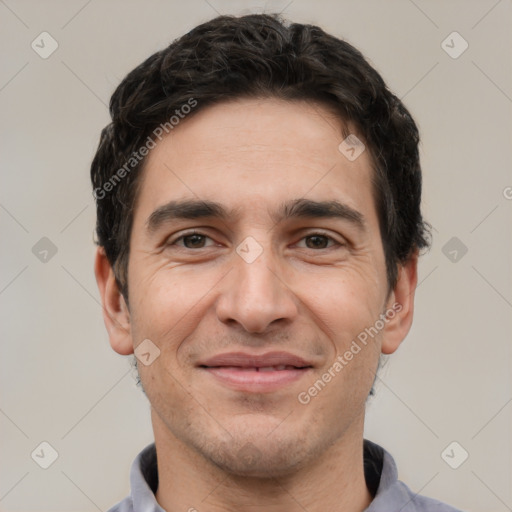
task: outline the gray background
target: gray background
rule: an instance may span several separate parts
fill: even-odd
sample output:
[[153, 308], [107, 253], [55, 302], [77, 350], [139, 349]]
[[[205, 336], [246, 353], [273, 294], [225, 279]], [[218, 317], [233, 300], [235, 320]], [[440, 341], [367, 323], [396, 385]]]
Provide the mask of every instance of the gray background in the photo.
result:
[[[0, 509], [4, 511], [104, 511], [129, 492], [129, 468], [133, 458], [152, 438], [148, 402], [135, 384], [129, 359], [110, 350], [93, 273], [93, 231], [95, 215], [88, 173], [101, 128], [109, 121], [106, 105], [116, 85], [136, 64], [197, 24], [219, 13], [280, 12], [293, 21], [314, 23], [354, 44], [366, 55], [416, 118], [422, 134], [425, 215], [434, 227], [434, 247], [421, 261], [414, 327], [400, 350], [389, 359], [368, 409], [366, 436], [387, 448], [396, 458], [400, 477], [415, 491], [438, 498], [468, 511], [497, 512], [512, 510], [511, 480], [512, 466], [511, 305], [511, 211], [512, 207], [511, 144], [511, 2], [506, 0], [458, 1], [314, 1], [238, 2], [217, 0], [163, 1], [0, 1], [0, 52], [1, 164], [0, 219], [2, 233], [0, 291], [2, 340], [0, 359]], [[30, 455], [45, 440], [58, 452], [58, 459], [47, 469], [40, 468]], [[455, 440], [470, 456], [458, 469], [452, 469], [440, 455]], [[59, 43], [56, 51], [44, 60], [30, 45], [45, 30]], [[452, 58], [441, 44], [454, 30], [470, 45], [458, 58]], [[461, 39], [447, 40], [453, 54], [462, 48]], [[451, 464], [461, 460], [461, 447], [449, 452]], [[52, 241], [58, 252], [47, 252], [45, 237]]]

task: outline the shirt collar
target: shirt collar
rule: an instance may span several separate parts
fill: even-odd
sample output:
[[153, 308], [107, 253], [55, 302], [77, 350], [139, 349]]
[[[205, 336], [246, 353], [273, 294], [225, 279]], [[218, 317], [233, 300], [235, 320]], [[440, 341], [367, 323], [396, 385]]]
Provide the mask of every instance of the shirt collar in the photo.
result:
[[152, 443], [142, 450], [133, 462], [130, 473], [131, 492], [131, 496], [133, 504], [133, 510], [139, 512], [166, 512], [157, 502], [155, 496], [158, 486], [158, 473], [157, 466], [156, 445]]
[[[364, 473], [367, 486], [374, 499], [366, 512], [375, 512], [390, 499], [400, 498], [396, 495], [397, 489], [396, 483], [398, 478], [396, 465], [391, 455], [380, 446], [368, 440], [364, 440], [363, 448], [364, 462]], [[152, 443], [142, 450], [133, 462], [130, 473], [131, 491], [131, 498], [134, 510], [138, 512], [165, 512], [157, 502], [155, 496], [158, 486], [158, 477], [156, 445]]]

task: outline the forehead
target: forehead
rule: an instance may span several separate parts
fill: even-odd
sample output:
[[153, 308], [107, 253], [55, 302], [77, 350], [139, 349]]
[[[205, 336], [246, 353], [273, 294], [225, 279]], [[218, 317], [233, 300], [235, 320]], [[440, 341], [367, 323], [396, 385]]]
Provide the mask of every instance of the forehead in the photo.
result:
[[209, 199], [226, 204], [229, 209], [255, 211], [286, 200], [306, 197], [313, 200], [338, 200], [355, 209], [365, 210], [365, 216], [375, 217], [371, 184], [371, 157], [365, 150], [354, 160], [347, 157], [340, 145], [348, 134], [355, 134], [350, 125], [345, 125], [330, 111], [319, 103], [268, 99], [243, 99], [217, 104], [203, 109], [183, 120], [151, 150], [146, 160], [139, 197], [136, 217], [150, 215], [151, 211], [172, 199]]

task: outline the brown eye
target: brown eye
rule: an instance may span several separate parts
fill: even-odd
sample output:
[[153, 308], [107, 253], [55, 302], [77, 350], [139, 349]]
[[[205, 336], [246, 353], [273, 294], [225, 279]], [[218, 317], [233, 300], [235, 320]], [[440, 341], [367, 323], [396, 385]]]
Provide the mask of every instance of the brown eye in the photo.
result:
[[330, 249], [336, 247], [341, 247], [345, 245], [345, 244], [338, 241], [329, 235], [318, 232], [303, 237], [299, 242], [298, 246], [302, 248], [322, 250], [323, 249]]
[[332, 240], [328, 237], [323, 235], [313, 235], [305, 237], [306, 242], [306, 246], [309, 248], [316, 249], [322, 249], [327, 248], [330, 240]]
[[182, 248], [191, 249], [198, 249], [205, 248], [210, 246], [215, 245], [213, 240], [208, 236], [201, 233], [196, 232], [192, 232], [181, 236], [173, 241], [168, 242], [167, 246], [177, 246]]
[[207, 237], [203, 236], [205, 235], [195, 234], [190, 234], [192, 235], [187, 235], [182, 237], [183, 243], [185, 247], [190, 248], [203, 248], [205, 245], [205, 240]]

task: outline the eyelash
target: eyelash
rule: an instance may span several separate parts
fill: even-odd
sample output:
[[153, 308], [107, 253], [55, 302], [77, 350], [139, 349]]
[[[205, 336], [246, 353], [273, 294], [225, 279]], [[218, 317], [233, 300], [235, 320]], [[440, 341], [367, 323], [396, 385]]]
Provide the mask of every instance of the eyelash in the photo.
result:
[[[326, 238], [329, 241], [334, 243], [329, 247], [321, 248], [317, 250], [322, 250], [331, 249], [336, 246], [341, 247], [345, 246], [346, 244], [340, 242], [335, 239], [331, 236], [323, 232], [319, 231], [317, 232], [313, 232], [303, 236], [300, 240], [303, 240], [307, 238], [318, 236]], [[184, 241], [185, 238], [196, 235], [213, 240], [209, 236], [199, 231], [192, 231], [183, 234], [179, 237], [172, 241], [166, 243], [167, 246], [171, 246], [176, 245], [180, 241]], [[184, 249], [195, 250], [196, 249], [183, 246], [179, 246]], [[201, 247], [196, 250], [207, 248], [205, 247]]]

